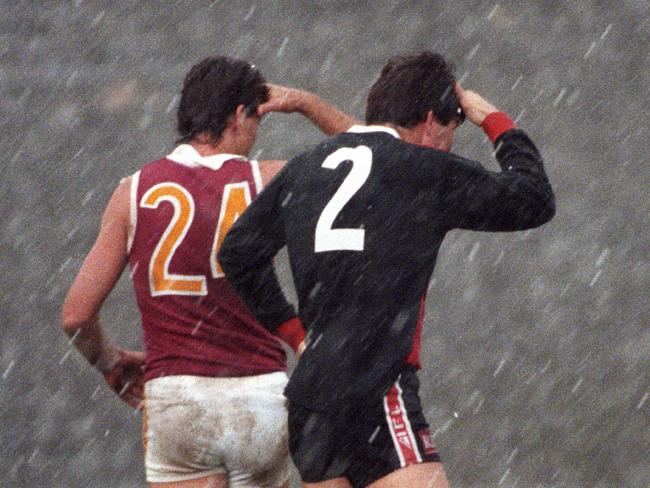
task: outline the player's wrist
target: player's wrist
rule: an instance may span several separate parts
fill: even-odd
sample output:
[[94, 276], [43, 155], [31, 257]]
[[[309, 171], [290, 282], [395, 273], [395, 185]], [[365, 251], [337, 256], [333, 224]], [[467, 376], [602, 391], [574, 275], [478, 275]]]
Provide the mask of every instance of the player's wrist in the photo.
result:
[[295, 99], [294, 104], [294, 111], [302, 114], [308, 117], [313, 110], [315, 96], [309, 92], [302, 90], [294, 89], [294, 95]]
[[505, 132], [516, 127], [515, 123], [505, 112], [493, 111], [486, 116], [482, 122], [481, 126], [485, 133], [493, 144]]
[[281, 324], [276, 328], [275, 333], [278, 337], [289, 345], [294, 352], [298, 352], [300, 348], [301, 344], [303, 344], [306, 334], [304, 327], [299, 317], [295, 316]]
[[99, 371], [103, 373], [107, 373], [114, 369], [120, 362], [120, 351], [118, 347], [113, 344], [107, 344], [102, 347], [98, 356], [92, 364]]

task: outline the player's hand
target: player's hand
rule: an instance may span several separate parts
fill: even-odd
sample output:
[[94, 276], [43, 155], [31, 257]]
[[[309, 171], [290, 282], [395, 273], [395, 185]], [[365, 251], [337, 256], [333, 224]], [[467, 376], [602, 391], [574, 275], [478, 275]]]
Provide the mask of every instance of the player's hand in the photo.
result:
[[269, 88], [269, 100], [258, 107], [258, 116], [262, 116], [270, 112], [275, 112], [292, 113], [300, 110], [303, 93], [301, 90], [274, 84], [266, 84]]
[[487, 115], [494, 112], [498, 112], [498, 109], [477, 93], [470, 90], [464, 90], [459, 83], [456, 83], [455, 88], [455, 92], [459, 99], [461, 107], [466, 116], [466, 118], [476, 125], [480, 127]]
[[141, 408], [144, 388], [144, 359], [145, 357], [143, 352], [119, 349], [119, 362], [111, 369], [103, 373], [105, 380], [111, 388], [120, 398], [123, 401], [133, 408], [137, 409]]

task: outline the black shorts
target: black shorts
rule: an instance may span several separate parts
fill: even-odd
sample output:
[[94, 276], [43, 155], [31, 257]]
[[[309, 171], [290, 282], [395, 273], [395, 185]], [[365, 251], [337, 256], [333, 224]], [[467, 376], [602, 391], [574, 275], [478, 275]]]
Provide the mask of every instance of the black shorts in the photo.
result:
[[429, 427], [422, 412], [418, 391], [419, 384], [415, 371], [409, 368], [403, 372], [380, 404], [359, 408], [349, 408], [344, 411], [319, 411], [308, 409], [294, 402], [289, 401], [289, 446], [292, 458], [304, 482], [313, 483], [341, 477], [347, 478], [354, 487], [363, 487], [404, 466], [426, 462], [441, 462], [438, 453], [430, 438]]

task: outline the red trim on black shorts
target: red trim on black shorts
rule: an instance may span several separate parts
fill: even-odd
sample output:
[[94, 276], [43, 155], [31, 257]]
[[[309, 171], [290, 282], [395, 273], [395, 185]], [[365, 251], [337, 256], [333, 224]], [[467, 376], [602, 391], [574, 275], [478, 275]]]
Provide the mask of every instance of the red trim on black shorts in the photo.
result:
[[391, 388], [384, 398], [384, 405], [388, 426], [401, 467], [403, 467], [414, 464], [418, 464], [422, 462], [422, 456], [419, 450], [417, 442], [413, 432], [407, 412], [402, 399], [402, 392], [398, 380]]

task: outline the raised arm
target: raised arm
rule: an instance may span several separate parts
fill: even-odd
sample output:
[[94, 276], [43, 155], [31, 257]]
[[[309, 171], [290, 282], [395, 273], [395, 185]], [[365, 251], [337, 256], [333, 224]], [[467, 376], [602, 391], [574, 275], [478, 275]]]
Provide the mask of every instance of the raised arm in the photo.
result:
[[[270, 112], [292, 113], [297, 112], [302, 114], [327, 135], [334, 135], [346, 131], [350, 126], [362, 123], [326, 102], [316, 95], [306, 91], [279, 85], [269, 84], [269, 100], [258, 107], [258, 115], [262, 116]], [[261, 160], [260, 167], [263, 185], [265, 188], [273, 178], [286, 164], [286, 160]]]
[[554, 196], [549, 182], [544, 171], [541, 158], [535, 146], [524, 132], [516, 129], [511, 129], [500, 135], [495, 142], [497, 159], [502, 169], [501, 173], [490, 171], [475, 162], [451, 156], [447, 162], [446, 167], [444, 196], [442, 204], [446, 211], [449, 227], [488, 231], [509, 231], [524, 230], [542, 225], [553, 217], [555, 210]]
[[259, 162], [260, 172], [263, 186], [265, 189], [278, 172], [280, 172], [287, 162], [286, 160], [261, 160]]
[[305, 116], [327, 135], [334, 135], [345, 131], [353, 125], [361, 123], [354, 118], [331, 105], [316, 95], [306, 91], [279, 85], [269, 84], [270, 92], [269, 100], [258, 108], [258, 115], [262, 116], [270, 112], [279, 112], [290, 113], [299, 112]]
[[459, 158], [448, 166], [448, 190], [446, 197], [450, 211], [450, 223], [452, 227], [490, 231], [504, 231], [523, 230], [539, 226], [551, 219], [556, 211], [553, 192], [545, 171], [540, 153], [526, 133], [518, 129], [508, 115], [498, 110], [477, 93], [463, 89], [457, 84], [456, 89], [463, 110], [470, 121], [483, 129], [495, 146], [497, 159], [502, 171], [498, 172], [488, 171], [479, 164]]

